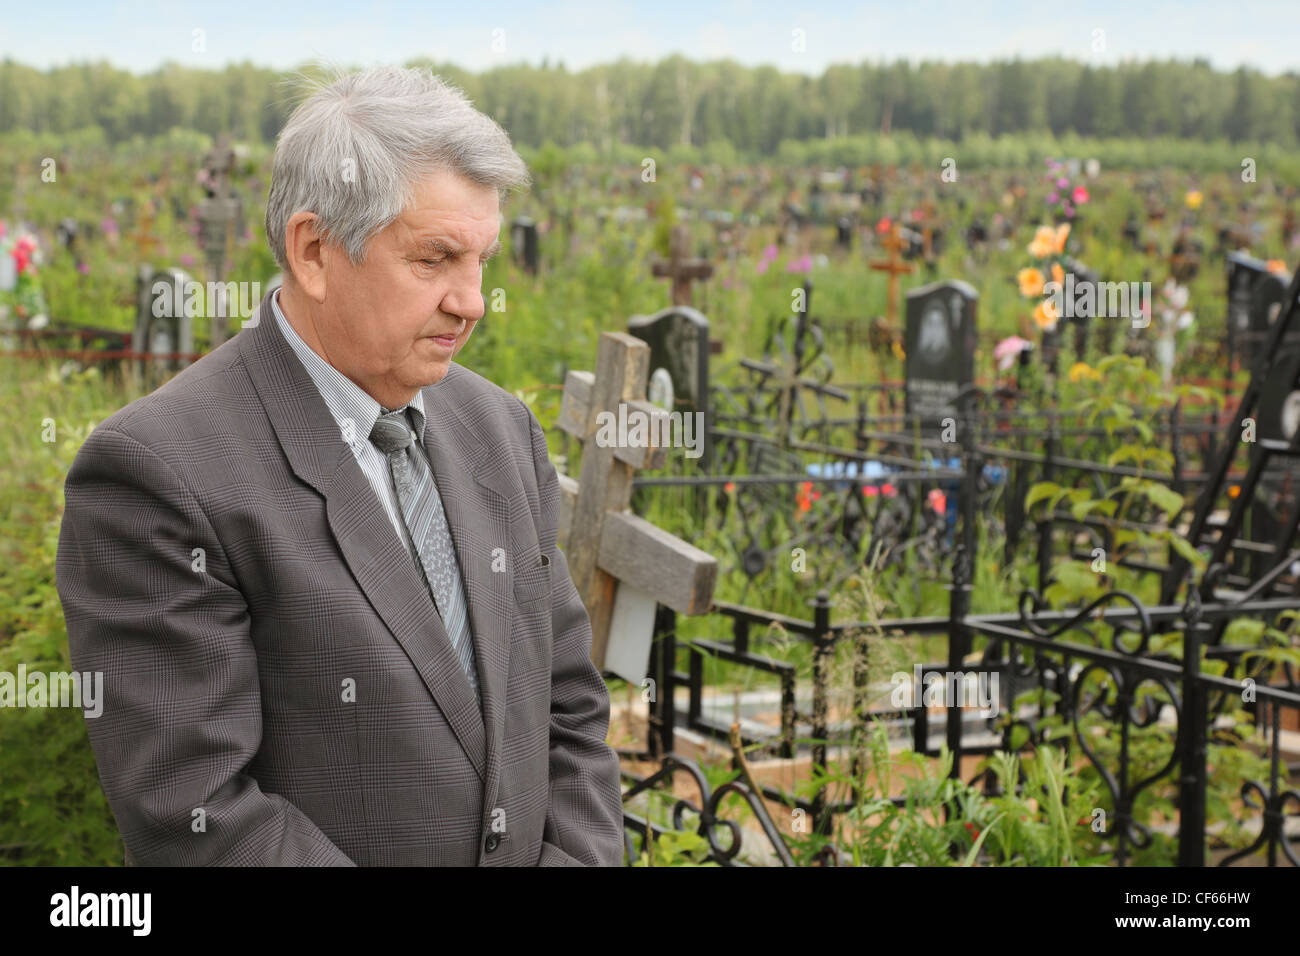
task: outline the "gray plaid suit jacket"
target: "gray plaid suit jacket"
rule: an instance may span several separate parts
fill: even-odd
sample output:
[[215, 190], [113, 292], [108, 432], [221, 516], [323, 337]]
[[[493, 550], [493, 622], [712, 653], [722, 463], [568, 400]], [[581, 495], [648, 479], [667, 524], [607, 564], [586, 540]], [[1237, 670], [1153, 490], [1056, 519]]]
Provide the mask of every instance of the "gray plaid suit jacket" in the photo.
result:
[[94, 429], [69, 471], [56, 570], [75, 670], [104, 672], [104, 713], [86, 721], [101, 781], [133, 863], [185, 865], [617, 865], [622, 862], [622, 809], [617, 758], [605, 741], [609, 716], [608, 691], [590, 659], [591, 626], [556, 543], [559, 488], [540, 425], [520, 400], [456, 363], [441, 381], [425, 389], [426, 443], [462, 569], [483, 699], [480, 711], [420, 574], [264, 299], [256, 324]]

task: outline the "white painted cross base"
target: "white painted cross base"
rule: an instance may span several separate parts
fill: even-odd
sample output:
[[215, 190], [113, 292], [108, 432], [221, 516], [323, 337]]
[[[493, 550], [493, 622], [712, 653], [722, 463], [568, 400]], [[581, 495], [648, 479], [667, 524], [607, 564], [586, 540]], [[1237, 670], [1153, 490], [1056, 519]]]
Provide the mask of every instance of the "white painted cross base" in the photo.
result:
[[603, 669], [637, 685], [647, 675], [654, 625], [656, 602], [652, 596], [627, 584], [619, 584], [616, 589]]

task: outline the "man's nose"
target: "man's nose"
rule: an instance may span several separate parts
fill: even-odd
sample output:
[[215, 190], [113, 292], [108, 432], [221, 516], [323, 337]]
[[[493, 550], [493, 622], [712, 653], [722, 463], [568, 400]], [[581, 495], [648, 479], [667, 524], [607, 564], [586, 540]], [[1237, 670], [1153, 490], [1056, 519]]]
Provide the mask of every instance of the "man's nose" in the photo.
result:
[[485, 302], [482, 292], [482, 271], [477, 262], [469, 262], [457, 270], [441, 304], [442, 311], [469, 321], [481, 319], [485, 313]]

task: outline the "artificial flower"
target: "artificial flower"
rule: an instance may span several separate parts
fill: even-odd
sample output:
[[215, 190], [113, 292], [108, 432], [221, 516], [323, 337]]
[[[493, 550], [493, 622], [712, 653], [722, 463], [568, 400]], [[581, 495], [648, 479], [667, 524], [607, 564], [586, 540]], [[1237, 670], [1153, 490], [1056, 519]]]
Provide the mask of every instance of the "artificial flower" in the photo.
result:
[[1044, 277], [1040, 270], [1031, 267], [1019, 270], [1017, 277], [1021, 295], [1027, 297], [1036, 297], [1042, 293], [1045, 281]]
[[1051, 299], [1044, 299], [1036, 308], [1033, 314], [1034, 321], [1045, 331], [1051, 331], [1055, 329], [1059, 316], [1055, 306]]

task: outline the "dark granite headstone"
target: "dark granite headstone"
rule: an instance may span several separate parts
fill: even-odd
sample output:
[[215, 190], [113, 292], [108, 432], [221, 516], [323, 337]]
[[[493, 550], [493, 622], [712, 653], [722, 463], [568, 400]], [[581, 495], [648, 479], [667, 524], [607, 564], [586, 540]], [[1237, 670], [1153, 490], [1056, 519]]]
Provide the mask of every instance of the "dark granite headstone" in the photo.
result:
[[535, 221], [525, 216], [519, 216], [512, 222], [511, 233], [512, 259], [515, 263], [532, 275], [537, 273], [539, 260], [538, 231]]
[[685, 413], [704, 412], [706, 425], [701, 466], [707, 467], [712, 452], [708, 438], [709, 340], [709, 320], [696, 310], [685, 306], [674, 306], [647, 316], [635, 316], [628, 320], [627, 332], [650, 345], [650, 374], [647, 397], [668, 410]]
[[976, 309], [978, 294], [972, 286], [959, 280], [949, 280], [931, 284], [909, 292], [906, 297], [905, 360], [906, 413], [919, 416], [925, 432], [938, 431], [943, 418], [958, 416], [958, 394], [974, 381], [974, 354], [976, 343]]
[[852, 222], [850, 218], [846, 216], [842, 216], [837, 220], [836, 229], [836, 240], [838, 248], [846, 250], [851, 249], [852, 245]]
[[1254, 287], [1260, 278], [1268, 274], [1266, 262], [1241, 252], [1230, 252], [1227, 257], [1227, 298], [1228, 302], [1227, 331], [1229, 353], [1249, 365], [1255, 353], [1254, 336], [1251, 332], [1251, 306]]

